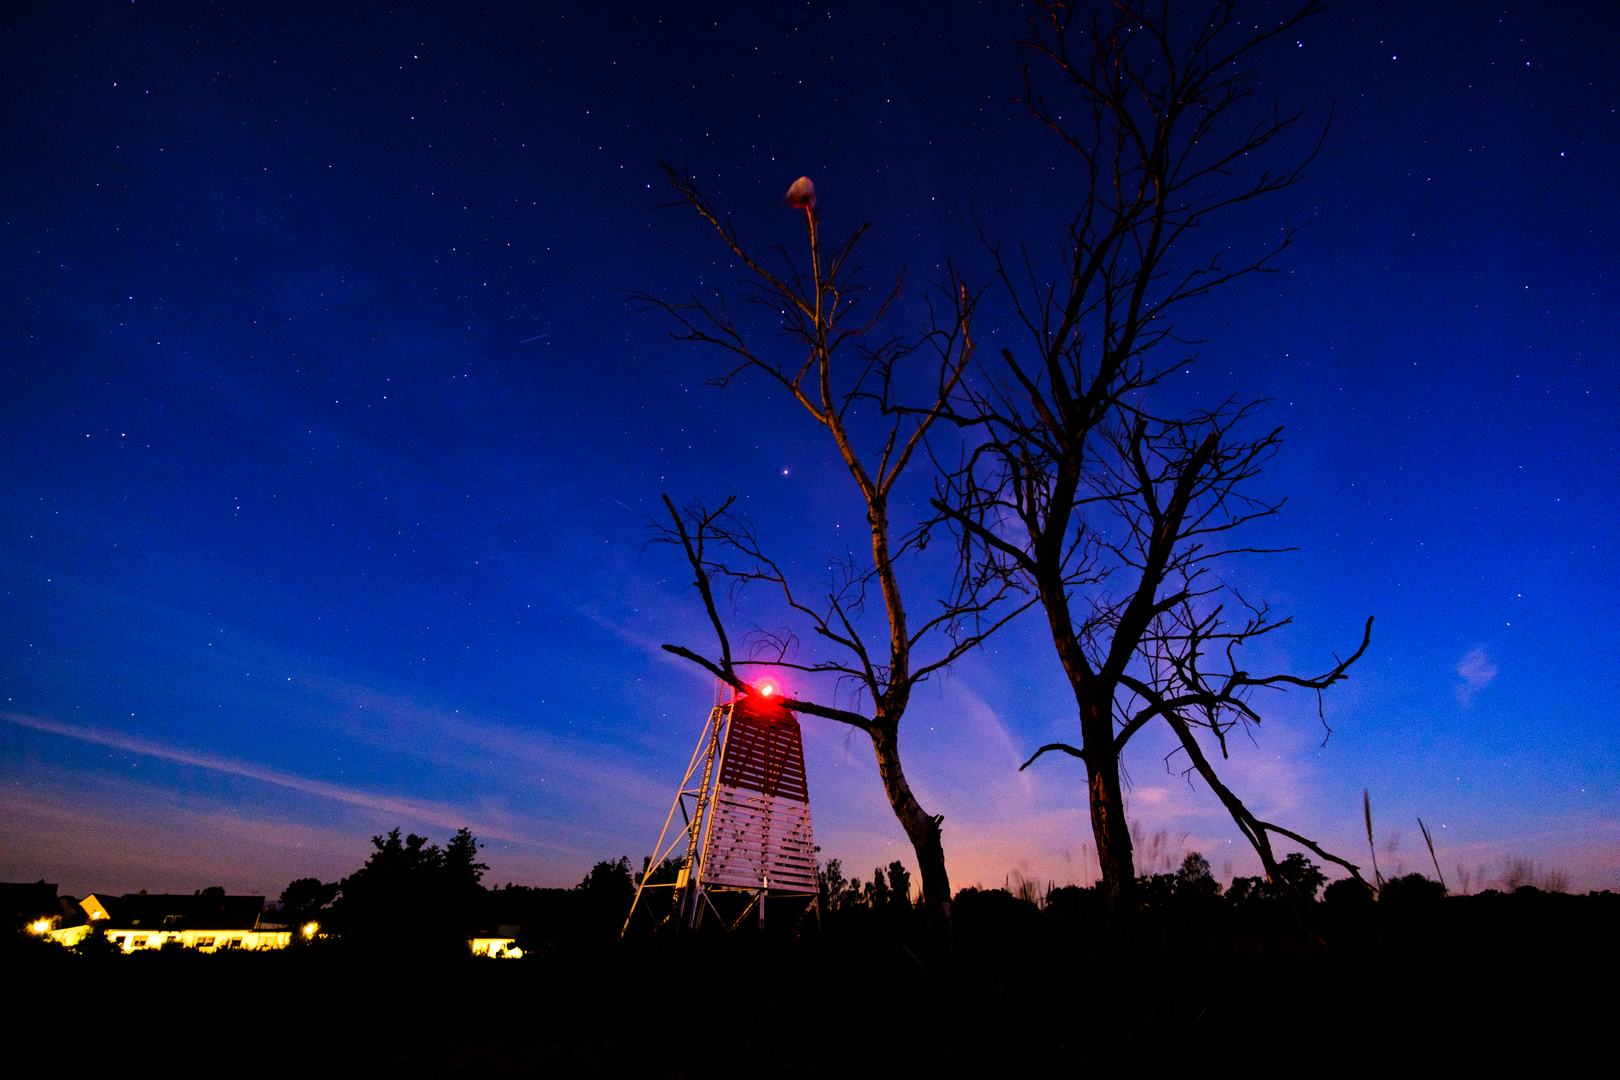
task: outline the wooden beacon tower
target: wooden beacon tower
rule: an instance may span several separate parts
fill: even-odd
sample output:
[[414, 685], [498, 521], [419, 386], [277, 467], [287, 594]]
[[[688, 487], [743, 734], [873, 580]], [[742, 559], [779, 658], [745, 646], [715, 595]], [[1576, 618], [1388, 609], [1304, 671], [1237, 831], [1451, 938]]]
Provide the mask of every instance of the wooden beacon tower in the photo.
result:
[[[737, 926], [752, 912], [763, 922], [767, 895], [817, 896], [812, 829], [800, 730], [797, 719], [768, 696], [738, 695], [712, 709], [621, 932], [627, 931], [647, 889], [672, 888], [675, 896], [663, 923], [696, 930], [707, 913], [721, 917], [708, 894], [715, 892], [751, 893], [751, 902], [730, 925]], [[644, 880], [684, 841], [686, 852], [675, 882], [651, 885]], [[684, 819], [683, 829], [672, 829], [677, 810]]]

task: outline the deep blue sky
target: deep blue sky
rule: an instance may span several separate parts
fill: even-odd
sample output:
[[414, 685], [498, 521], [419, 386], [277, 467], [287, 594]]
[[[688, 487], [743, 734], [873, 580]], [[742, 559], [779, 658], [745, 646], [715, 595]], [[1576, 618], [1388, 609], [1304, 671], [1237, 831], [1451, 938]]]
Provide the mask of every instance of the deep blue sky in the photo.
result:
[[[740, 277], [691, 212], [666, 208], [659, 159], [687, 165], [755, 249], [802, 244], [802, 224], [779, 201], [794, 176], [815, 177], [829, 234], [873, 223], [862, 249], [874, 281], [908, 267], [906, 327], [948, 259], [981, 284], [990, 276], [969, 208], [990, 236], [1049, 254], [1076, 197], [1062, 147], [1017, 104], [1024, 3], [936, 4], [923, 19], [864, 4], [353, 6], [108, 3], [38, 5], [4, 17], [0, 93], [0, 491], [0, 879], [60, 881], [66, 891], [226, 887], [275, 894], [294, 876], [338, 877], [364, 860], [368, 836], [398, 825], [442, 840], [464, 823], [486, 840], [492, 880], [571, 885], [599, 858], [643, 854], [656, 835], [713, 693], [708, 681], [656, 649], [665, 640], [706, 647], [710, 637], [674, 552], [645, 542], [660, 500], [741, 498], [767, 541], [800, 569], [822, 563], [862, 521], [827, 445], [764, 383], [707, 388], [725, 358], [668, 340], [669, 324], [625, 301], [630, 290], [674, 297]], [[1298, 551], [1224, 566], [1227, 578], [1297, 618], [1265, 658], [1301, 671], [1325, 668], [1377, 616], [1370, 653], [1327, 698], [1327, 745], [1311, 699], [1275, 696], [1265, 731], [1234, 746], [1233, 779], [1255, 807], [1352, 854], [1364, 853], [1359, 795], [1371, 789], [1383, 869], [1427, 867], [1415, 817], [1435, 828], [1445, 873], [1488, 884], [1509, 857], [1535, 859], [1581, 888], [1620, 887], [1620, 782], [1609, 698], [1620, 650], [1620, 373], [1616, 331], [1620, 81], [1615, 14], [1603, 3], [1339, 4], [1262, 54], [1260, 92], [1307, 116], [1288, 153], [1306, 152], [1337, 102], [1326, 144], [1301, 186], [1207, 228], [1188, 251], [1257, 250], [1286, 223], [1309, 223], [1274, 275], [1246, 280], [1182, 317], [1202, 356], [1167, 396], [1267, 398], [1254, 427], [1285, 425], [1286, 444], [1255, 490], [1288, 503], [1251, 538]], [[919, 695], [902, 731], [912, 784], [944, 826], [954, 885], [1091, 879], [1079, 763], [1015, 768], [1035, 745], [1074, 736], [1073, 706], [1038, 619], [1029, 619]], [[805, 722], [817, 841], [856, 870], [910, 855], [861, 735]], [[1202, 849], [1223, 877], [1256, 869], [1216, 801], [1167, 771], [1151, 737], [1131, 752], [1132, 814], [1166, 859]], [[979, 314], [983, 343], [1018, 344], [1005, 302], [992, 290]]]

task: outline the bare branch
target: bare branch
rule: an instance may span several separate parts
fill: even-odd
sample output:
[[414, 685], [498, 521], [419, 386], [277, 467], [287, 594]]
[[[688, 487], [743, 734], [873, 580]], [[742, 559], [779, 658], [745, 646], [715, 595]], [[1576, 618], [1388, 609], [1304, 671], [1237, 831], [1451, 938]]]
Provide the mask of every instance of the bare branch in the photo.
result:
[[734, 672], [729, 640], [715, 604], [709, 576], [703, 557], [703, 548], [715, 520], [726, 512], [735, 499], [730, 497], [713, 515], [697, 516], [695, 534], [688, 531], [685, 521], [666, 493], [662, 498], [672, 519], [675, 538], [679, 541], [695, 574], [694, 584], [703, 599], [706, 612], [716, 633], [721, 651], [721, 661], [717, 667], [685, 650], [665, 644], [665, 649], [701, 663], [730, 685], [742, 689], [743, 685]]
[[[975, 356], [972, 320], [978, 295], [948, 265], [939, 308], [930, 303], [924, 328], [908, 335], [883, 328], [901, 293], [902, 277], [876, 303], [860, 285], [852, 253], [866, 226], [838, 245], [821, 242], [819, 213], [804, 207], [810, 265], [803, 269], [782, 249], [758, 258], [748, 253], [732, 225], [685, 174], [664, 166], [670, 183], [752, 275], [743, 290], [748, 303], [771, 314], [789, 348], [760, 347], [717, 289], [679, 304], [638, 293], [632, 299], [675, 320], [675, 339], [721, 347], [738, 361], [718, 382], [723, 385], [747, 370], [765, 373], [828, 433], [858, 494], [871, 537], [869, 559], [834, 562], [824, 603], [801, 600], [781, 567], [767, 556], [749, 524], [721, 510], [713, 514], [690, 511], [692, 530], [669, 508], [722, 647], [719, 664], [674, 647], [670, 649], [741, 685], [728, 641], [713, 599], [710, 575], [720, 574], [738, 588], [754, 582], [771, 584], [804, 634], [785, 629], [756, 636], [785, 668], [851, 680], [872, 699], [872, 717], [800, 699], [785, 703], [796, 711], [860, 727], [870, 734], [890, 803], [916, 848], [930, 912], [946, 912], [950, 893], [940, 842], [939, 817], [924, 813], [907, 783], [898, 754], [897, 729], [915, 685], [981, 642], [1022, 608], [1007, 601], [1016, 584], [1005, 575], [979, 575], [958, 581], [932, 617], [910, 632], [897, 566], [901, 556], [916, 557], [927, 547], [927, 525], [892, 542], [889, 499], [918, 454], [931, 460], [930, 433], [941, 418], [955, 422], [952, 403]], [[920, 361], [934, 366], [933, 389], [920, 400], [902, 400], [900, 387], [913, 385], [915, 377], [899, 370]], [[863, 636], [868, 595], [881, 600], [887, 648]], [[807, 661], [785, 662], [789, 646], [802, 638], [814, 655]], [[720, 558], [704, 555], [705, 538], [724, 549]]]
[[1269, 247], [1238, 260], [1220, 244], [1200, 256], [1182, 251], [1211, 220], [1300, 182], [1322, 140], [1279, 169], [1266, 160], [1299, 123], [1300, 116], [1253, 111], [1250, 57], [1265, 43], [1322, 8], [1311, 0], [1268, 29], [1239, 24], [1231, 2], [1216, 2], [1203, 22], [1172, 26], [1168, 5], [1124, 0], [1086, 19], [1055, 0], [1039, 5], [1024, 49], [1024, 104], [1077, 155], [1078, 207], [1066, 223], [1062, 253], [1049, 267], [985, 240], [998, 277], [1029, 340], [964, 377], [949, 418], [976, 442], [939, 483], [933, 509], [956, 530], [980, 580], [1018, 578], [1039, 600], [1078, 707], [1082, 742], [1047, 744], [1033, 758], [1057, 748], [1086, 761], [1099, 859], [1111, 908], [1125, 906], [1135, 875], [1123, 806], [1120, 757], [1133, 737], [1157, 718], [1165, 719], [1274, 876], [1268, 834], [1298, 837], [1255, 819], [1218, 777], [1191, 730], [1206, 728], [1227, 754], [1226, 734], [1234, 724], [1258, 724], [1261, 714], [1247, 698], [1258, 688], [1326, 688], [1366, 651], [1370, 622], [1358, 652], [1320, 676], [1252, 675], [1237, 664], [1237, 648], [1289, 624], [1234, 593], [1242, 609], [1228, 609], [1216, 571], [1220, 560], [1261, 549], [1224, 540], [1224, 534], [1280, 509], [1245, 492], [1280, 444], [1279, 430], [1244, 438], [1239, 433], [1255, 406], [1230, 401], [1215, 410], [1161, 416], [1150, 393], [1160, 379], [1191, 364], [1196, 343], [1177, 333], [1171, 318], [1190, 301], [1250, 274], [1269, 272], [1298, 231], [1285, 227]]
[[1064, 743], [1051, 743], [1043, 746], [1033, 755], [1021, 765], [1019, 771], [1023, 771], [1038, 758], [1049, 751], [1061, 751], [1081, 760], [1086, 760], [1086, 752]]

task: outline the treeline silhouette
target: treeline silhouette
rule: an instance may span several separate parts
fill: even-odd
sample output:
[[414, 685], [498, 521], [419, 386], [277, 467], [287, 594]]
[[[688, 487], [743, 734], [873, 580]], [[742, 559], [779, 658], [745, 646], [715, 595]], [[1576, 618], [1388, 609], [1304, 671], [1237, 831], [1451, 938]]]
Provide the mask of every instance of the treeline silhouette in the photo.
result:
[[[1059, 949], [1096, 958], [1127, 952], [1136, 955], [1304, 956], [1325, 951], [1357, 954], [1481, 934], [1502, 941], [1545, 936], [1544, 918], [1565, 928], [1586, 927], [1586, 940], [1615, 941], [1620, 898], [1605, 892], [1577, 898], [1522, 885], [1510, 894], [1491, 889], [1469, 896], [1449, 895], [1443, 885], [1416, 872], [1385, 881], [1376, 889], [1350, 878], [1329, 883], [1320, 867], [1298, 852], [1279, 862], [1280, 875], [1310, 901], [1310, 921], [1303, 927], [1279, 885], [1258, 877], [1239, 877], [1223, 888], [1203, 855], [1193, 851], [1175, 871], [1138, 877], [1137, 907], [1127, 925], [1110, 929], [1102, 896], [1094, 886], [1039, 887], [1023, 879], [1007, 888], [963, 888], [953, 897], [951, 941], [931, 941], [907, 868], [899, 860], [873, 870], [869, 878], [847, 877], [838, 857], [818, 865], [819, 900], [772, 897], [764, 925], [745, 913], [748, 896], [716, 894], [699, 935], [732, 934], [835, 942], [853, 948], [901, 948], [920, 964], [961, 963], [1005, 953]], [[567, 954], [596, 955], [619, 939], [643, 876], [648, 885], [628, 922], [627, 946], [674, 931], [669, 916], [679, 862], [636, 868], [628, 856], [598, 861], [574, 888], [486, 887], [477, 838], [463, 828], [443, 847], [397, 829], [375, 838], [366, 864], [337, 882], [296, 879], [280, 895], [282, 921], [314, 932], [293, 934], [294, 947], [360, 955], [449, 959], [466, 954], [471, 937], [511, 938], [531, 961]]]
[[[1106, 905], [1097, 888], [1040, 886], [1013, 878], [1004, 888], [964, 888], [953, 897], [950, 941], [932, 939], [909, 871], [898, 862], [849, 878], [836, 858], [820, 867], [821, 913], [773, 899], [764, 927], [746, 917], [733, 932], [711, 917], [695, 935], [655, 930], [674, 890], [651, 890], [626, 939], [618, 938], [639, 877], [671, 884], [678, 865], [635, 866], [628, 857], [598, 861], [574, 888], [486, 887], [476, 839], [464, 829], [443, 846], [397, 830], [376, 838], [364, 865], [335, 882], [298, 878], [282, 892], [283, 920], [320, 929], [280, 952], [68, 951], [18, 929], [7, 970], [40, 1001], [77, 1000], [90, 985], [114, 1021], [87, 1025], [71, 1052], [83, 1066], [127, 1069], [144, 1060], [170, 1068], [241, 1060], [243, 1038], [253, 1043], [248, 1072], [327, 1067], [387, 1076], [694, 1075], [711, 1065], [732, 1076], [853, 1076], [899, 1068], [950, 1076], [993, 1071], [1059, 1071], [1194, 1059], [1218, 1044], [1301, 1063], [1335, 1047], [1362, 1047], [1373, 1062], [1395, 1055], [1417, 1067], [1553, 1065], [1589, 1047], [1607, 1025], [1609, 972], [1620, 953], [1620, 895], [1547, 893], [1531, 887], [1458, 896], [1416, 873], [1383, 882], [1378, 892], [1348, 881], [1330, 883], [1302, 856], [1281, 865], [1311, 901], [1309, 927], [1269, 882], [1242, 877], [1223, 888], [1197, 852], [1175, 870], [1138, 879], [1140, 902], [1123, 934], [1106, 933]], [[505, 931], [524, 947], [521, 961], [469, 957], [468, 936]], [[276, 1021], [265, 1036], [252, 1003], [266, 1002]], [[1404, 1027], [1435, 1033], [1416, 1042], [1396, 1037]]]
[[[1305, 955], [1327, 951], [1357, 953], [1479, 936], [1498, 941], [1558, 939], [1570, 935], [1609, 948], [1620, 933], [1620, 897], [1606, 892], [1580, 897], [1542, 891], [1532, 885], [1459, 897], [1418, 872], [1383, 881], [1377, 890], [1351, 878], [1328, 883], [1320, 867], [1296, 852], [1279, 863], [1280, 875], [1310, 901], [1310, 920], [1303, 927], [1278, 885], [1258, 877], [1238, 877], [1223, 889], [1203, 855], [1193, 851], [1175, 871], [1138, 877], [1137, 906], [1128, 924], [1109, 928], [1103, 898], [1095, 887], [1042, 887], [1021, 879], [1004, 889], [964, 887], [953, 898], [951, 940], [931, 939], [907, 868], [897, 860], [866, 878], [846, 877], [838, 857], [817, 865], [818, 898], [772, 898], [764, 924], [745, 912], [748, 896], [716, 894], [699, 935], [734, 934], [834, 942], [854, 948], [901, 948], [924, 966], [1057, 948], [1095, 958], [1122, 954]], [[485, 887], [479, 841], [464, 827], [443, 846], [398, 829], [374, 838], [365, 864], [335, 882], [303, 877], [289, 883], [264, 921], [285, 924], [292, 932], [289, 949], [396, 962], [428, 962], [466, 957], [473, 937], [511, 939], [531, 961], [564, 954], [596, 955], [626, 934], [628, 945], [674, 931], [669, 915], [680, 864], [674, 859], [636, 869], [628, 856], [597, 862], [574, 888]], [[19, 913], [6, 940], [14, 947], [32, 947]], [[116, 952], [94, 934], [76, 948], [82, 955]], [[631, 915], [632, 901], [643, 878], [648, 885]]]
[[[373, 851], [360, 869], [334, 883], [306, 877], [292, 881], [280, 895], [280, 919], [296, 930], [292, 947], [395, 954], [403, 949], [422, 956], [449, 957], [464, 953], [473, 937], [512, 938], [525, 956], [538, 957], [562, 949], [598, 946], [621, 935], [643, 876], [649, 885], [628, 925], [633, 937], [665, 927], [680, 863], [668, 858], [659, 866], [634, 869], [629, 856], [600, 861], [573, 888], [544, 888], [512, 884], [491, 888], [482, 884], [487, 865], [477, 860], [479, 841], [464, 827], [442, 848], [416, 833], [402, 837], [400, 828], [372, 839]], [[899, 861], [875, 868], [870, 879], [845, 878], [837, 858], [817, 870], [821, 889], [819, 911], [811, 909], [808, 898], [773, 899], [771, 930], [784, 923], [789, 934], [822, 929], [827, 919], [845, 925], [876, 919], [902, 935], [913, 906], [911, 874]], [[748, 897], [717, 895], [713, 925], [733, 923], [746, 905]], [[757, 924], [744, 922], [737, 929], [757, 931]]]
[[413, 833], [401, 839], [400, 828], [372, 839], [374, 850], [360, 869], [334, 883], [308, 877], [292, 881], [280, 896], [282, 918], [301, 931], [293, 935], [294, 947], [396, 956], [402, 951], [423, 957], [444, 959], [467, 954], [469, 940], [476, 936], [516, 938], [519, 945], [542, 950], [556, 940], [577, 937], [595, 941], [618, 929], [629, 909], [635, 886], [628, 858], [598, 863], [575, 889], [539, 888], [511, 884], [490, 890], [481, 882], [489, 867], [476, 858], [481, 845], [465, 827], [442, 848]]

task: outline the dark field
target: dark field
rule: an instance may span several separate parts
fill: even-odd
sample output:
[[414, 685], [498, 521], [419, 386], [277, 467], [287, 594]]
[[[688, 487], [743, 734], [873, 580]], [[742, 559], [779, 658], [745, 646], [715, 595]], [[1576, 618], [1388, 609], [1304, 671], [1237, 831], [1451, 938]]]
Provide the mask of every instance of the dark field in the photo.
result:
[[981, 1074], [1077, 1075], [1096, 1066], [1199, 1071], [1225, 1063], [1263, 1073], [1369, 1068], [1552, 1067], [1601, 1061], [1613, 1022], [1620, 896], [1502, 895], [1451, 898], [1407, 910], [1321, 911], [1320, 945], [1279, 924], [1266, 928], [1218, 917], [1142, 917], [1125, 952], [1109, 951], [1080, 919], [1037, 910], [1001, 893], [958, 907], [956, 941], [948, 957], [929, 952], [905, 921], [844, 920], [799, 937], [750, 933], [618, 942], [550, 940], [520, 961], [471, 960], [425, 964], [315, 947], [263, 954], [84, 956], [39, 947], [14, 950], [5, 968], [17, 1002], [7, 1013], [12, 1060], [66, 1074], [148, 1068], [225, 1075], [820, 1077]]

